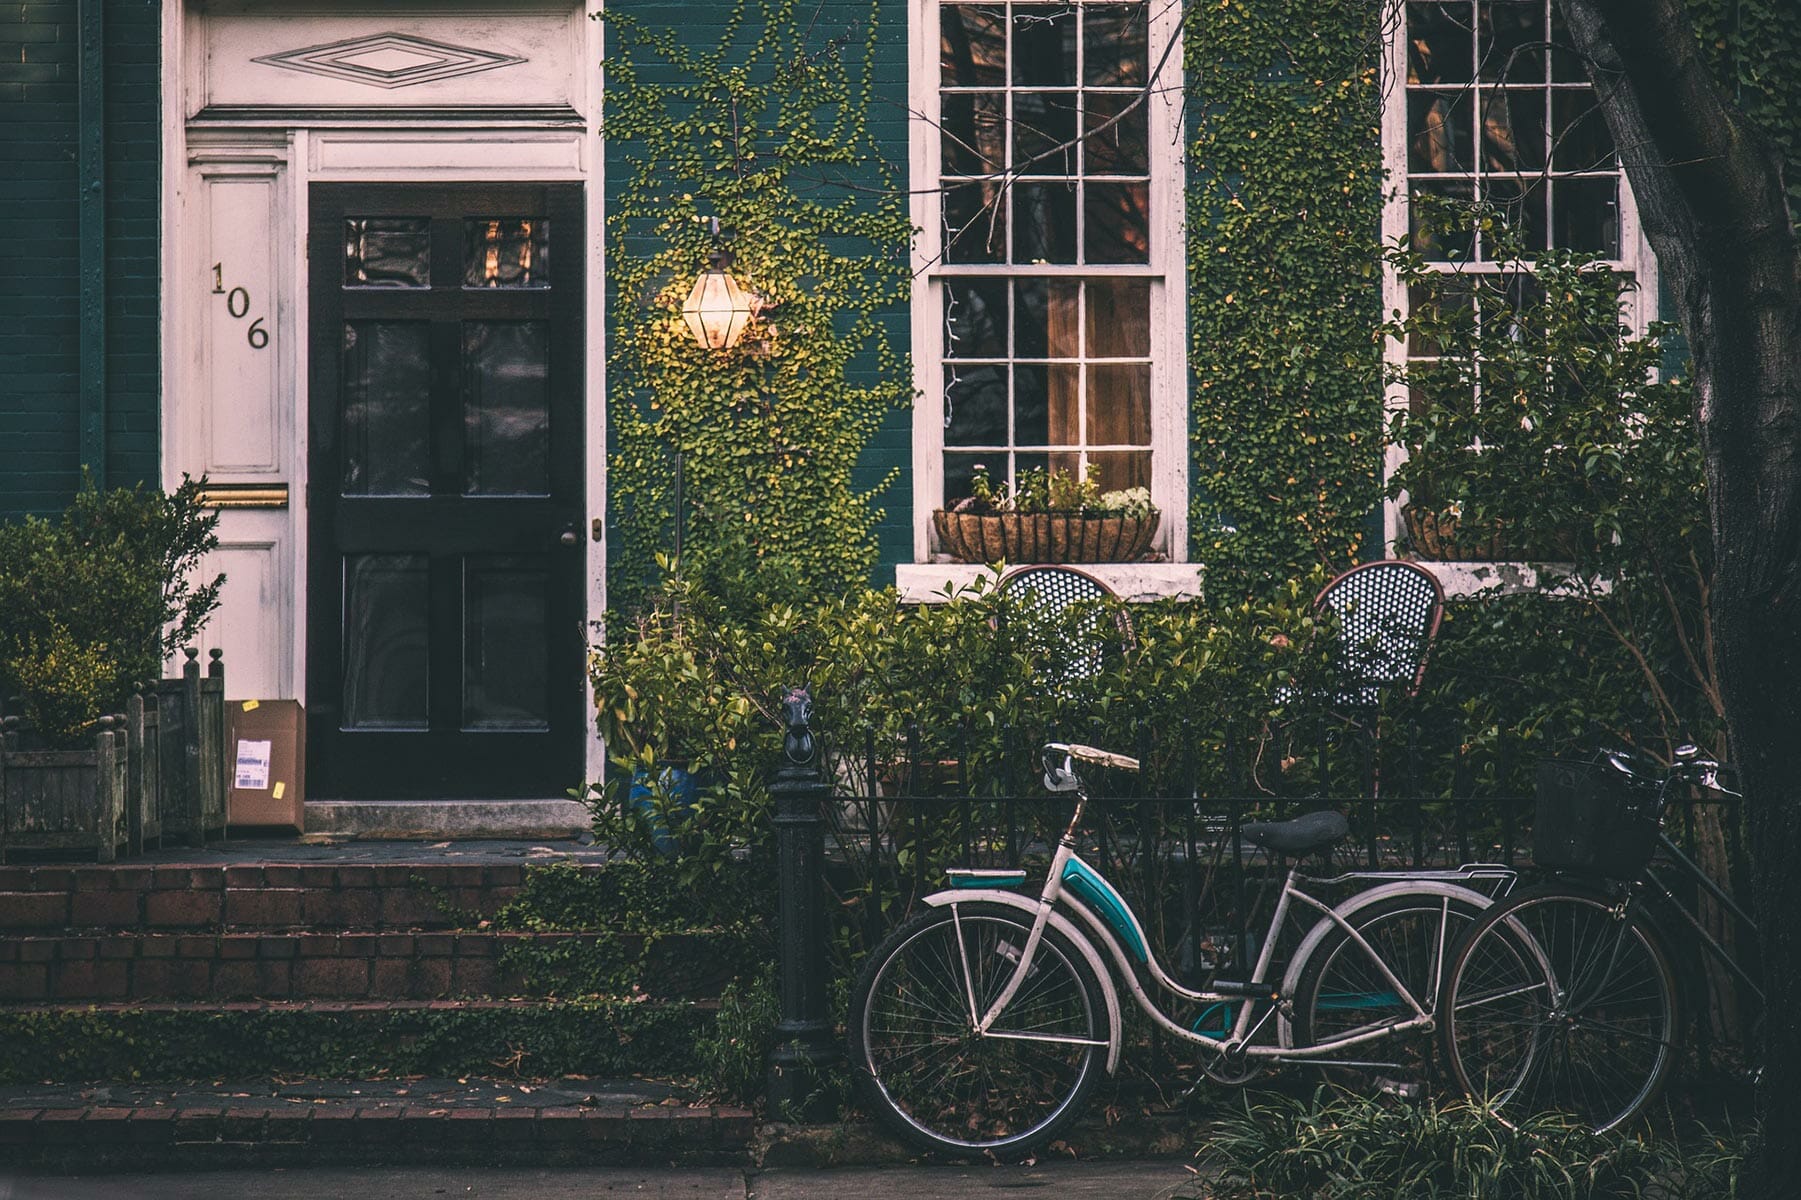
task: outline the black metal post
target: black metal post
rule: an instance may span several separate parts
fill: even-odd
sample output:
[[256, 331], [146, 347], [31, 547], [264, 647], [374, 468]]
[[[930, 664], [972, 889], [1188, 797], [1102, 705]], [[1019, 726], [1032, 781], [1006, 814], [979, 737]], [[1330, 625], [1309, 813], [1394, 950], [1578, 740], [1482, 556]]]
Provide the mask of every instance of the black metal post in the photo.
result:
[[778, 1040], [769, 1063], [768, 1093], [772, 1111], [782, 1116], [805, 1120], [819, 1118], [826, 1099], [822, 1070], [839, 1056], [827, 1013], [824, 917], [821, 877], [823, 862], [823, 804], [830, 790], [818, 769], [814, 739], [810, 729], [811, 699], [805, 689], [793, 688], [784, 699], [787, 728], [783, 762], [770, 789], [775, 801], [779, 905], [778, 920], [780, 1019], [777, 1026]]

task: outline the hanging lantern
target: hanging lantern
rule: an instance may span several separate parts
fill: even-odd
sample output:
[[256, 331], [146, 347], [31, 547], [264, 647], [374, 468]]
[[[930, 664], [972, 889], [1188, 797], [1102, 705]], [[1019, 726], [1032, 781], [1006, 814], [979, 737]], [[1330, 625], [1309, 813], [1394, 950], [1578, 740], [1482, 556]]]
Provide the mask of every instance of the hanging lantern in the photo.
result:
[[711, 256], [708, 269], [700, 274], [682, 307], [683, 320], [703, 349], [730, 349], [737, 344], [760, 307], [758, 297], [740, 285], [729, 270], [732, 260], [728, 252], [720, 251]]

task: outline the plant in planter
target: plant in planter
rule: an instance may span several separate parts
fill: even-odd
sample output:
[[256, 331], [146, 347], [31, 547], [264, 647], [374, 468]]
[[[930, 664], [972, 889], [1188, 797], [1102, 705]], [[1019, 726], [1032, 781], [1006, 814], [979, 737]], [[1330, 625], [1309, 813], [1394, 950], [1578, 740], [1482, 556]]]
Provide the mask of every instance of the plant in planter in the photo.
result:
[[[58, 522], [33, 518], [0, 527], [0, 696], [13, 696], [0, 761], [0, 850], [25, 847], [91, 847], [110, 858], [125, 827], [126, 740], [121, 721], [106, 715], [124, 711], [135, 689], [159, 674], [166, 656], [193, 641], [216, 606], [224, 576], [198, 582], [194, 577], [203, 556], [216, 546], [216, 515], [201, 509], [198, 483], [187, 479], [173, 494], [129, 488], [101, 492], [88, 479]], [[203, 739], [223, 770], [223, 739]], [[52, 814], [43, 798], [53, 794], [58, 798]]]
[[1030, 469], [1020, 472], [1015, 486], [996, 485], [981, 466], [975, 467], [971, 495], [950, 508], [934, 511], [934, 524], [940, 544], [957, 562], [983, 563], [995, 561], [1053, 563], [1132, 562], [1146, 557], [1161, 520], [1146, 487], [1102, 492], [1092, 463], [1083, 477], [1059, 470]]

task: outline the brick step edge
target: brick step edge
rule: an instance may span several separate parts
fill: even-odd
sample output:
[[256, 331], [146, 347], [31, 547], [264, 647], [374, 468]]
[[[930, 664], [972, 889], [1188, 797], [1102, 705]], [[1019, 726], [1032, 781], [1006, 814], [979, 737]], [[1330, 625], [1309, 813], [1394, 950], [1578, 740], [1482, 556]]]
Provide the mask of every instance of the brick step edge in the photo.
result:
[[442, 1076], [511, 1074], [525, 1079], [564, 1075], [693, 1077], [705, 1073], [695, 1047], [715, 1031], [718, 1003], [588, 997], [562, 1000], [489, 999], [397, 1002], [363, 1001], [37, 1005], [0, 1007], [0, 1083], [79, 1082], [129, 1078], [149, 1082], [246, 1076], [296, 1078], [369, 1078], [405, 1075]]
[[[174, 866], [0, 866], [0, 933], [46, 932], [68, 929], [167, 929], [220, 927], [451, 928], [488, 916], [518, 895], [526, 867], [512, 864], [465, 865], [437, 862], [420, 863]], [[581, 864], [584, 871], [603, 870], [599, 864]]]
[[[553, 967], [532, 966], [542, 978], [528, 982], [519, 954], [534, 951], [575, 953], [603, 945], [622, 964], [638, 962], [645, 949], [645, 935], [598, 932], [467, 930], [453, 933], [380, 931], [56, 934], [0, 937], [0, 1003], [64, 1000], [363, 998], [416, 999], [553, 991], [562, 981]], [[704, 933], [672, 933], [655, 939], [655, 958], [643, 971], [646, 990], [679, 998], [721, 988], [726, 979], [707, 977], [708, 939]]]
[[0, 1110], [0, 1160], [21, 1167], [93, 1171], [203, 1166], [374, 1165], [423, 1163], [620, 1165], [676, 1162], [726, 1165], [747, 1163], [756, 1123], [749, 1110], [725, 1107], [528, 1107], [435, 1109], [418, 1106], [329, 1103], [261, 1108], [198, 1107], [26, 1109]]

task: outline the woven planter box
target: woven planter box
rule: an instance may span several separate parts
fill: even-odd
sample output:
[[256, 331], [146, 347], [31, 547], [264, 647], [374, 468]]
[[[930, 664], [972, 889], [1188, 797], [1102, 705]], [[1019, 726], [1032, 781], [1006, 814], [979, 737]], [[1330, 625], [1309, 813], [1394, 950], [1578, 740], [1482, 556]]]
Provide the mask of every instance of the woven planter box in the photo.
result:
[[1476, 537], [1461, 528], [1459, 520], [1455, 515], [1409, 505], [1401, 509], [1415, 557], [1429, 561], [1460, 561], [1483, 562], [1508, 561], [1569, 561], [1578, 559], [1578, 548], [1592, 554], [1597, 550], [1592, 535], [1571, 531], [1557, 534], [1549, 545], [1535, 548], [1517, 545], [1504, 539], [1505, 527], [1497, 521], [1484, 537]]
[[1502, 561], [1513, 557], [1503, 543], [1500, 528], [1491, 529], [1485, 537], [1474, 536], [1469, 530], [1460, 530], [1460, 519], [1452, 514], [1408, 505], [1401, 510], [1408, 532], [1410, 546], [1417, 557], [1430, 561]]
[[1159, 512], [1140, 517], [1111, 514], [1091, 515], [1073, 512], [976, 514], [941, 510], [934, 511], [934, 523], [941, 547], [958, 562], [973, 563], [1105, 563], [1138, 561], [1147, 554], [1160, 522]]

